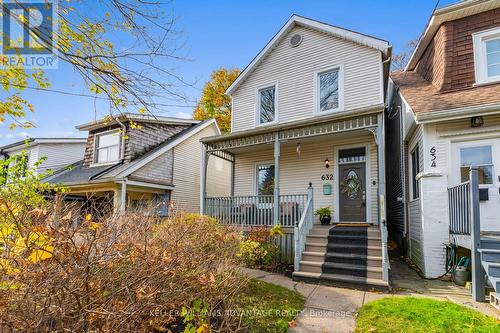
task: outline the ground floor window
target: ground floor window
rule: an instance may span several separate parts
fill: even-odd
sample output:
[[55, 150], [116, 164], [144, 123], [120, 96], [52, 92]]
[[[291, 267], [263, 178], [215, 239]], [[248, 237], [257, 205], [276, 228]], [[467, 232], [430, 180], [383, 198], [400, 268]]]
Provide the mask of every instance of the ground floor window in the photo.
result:
[[412, 199], [416, 199], [419, 198], [419, 182], [417, 178], [418, 173], [419, 175], [420, 169], [420, 159], [419, 146], [417, 145], [411, 152], [411, 173], [412, 195]]
[[478, 147], [474, 147], [460, 148], [460, 165], [461, 181], [464, 182], [469, 180], [469, 171], [471, 166], [478, 166], [479, 184], [493, 184], [493, 173], [492, 150], [491, 146], [480, 146]]
[[275, 168], [274, 164], [261, 164], [257, 166], [257, 180], [256, 178], [257, 186], [257, 195], [273, 195], [274, 193]]

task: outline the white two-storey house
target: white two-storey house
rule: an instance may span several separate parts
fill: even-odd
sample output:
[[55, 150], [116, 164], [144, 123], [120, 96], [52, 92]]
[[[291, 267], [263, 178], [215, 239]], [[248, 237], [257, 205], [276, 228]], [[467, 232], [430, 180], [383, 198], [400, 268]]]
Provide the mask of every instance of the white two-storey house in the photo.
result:
[[[384, 179], [384, 134], [385, 87], [387, 82], [391, 47], [387, 41], [299, 16], [293, 15], [226, 91], [232, 98], [232, 129], [231, 134], [204, 138], [204, 157], [202, 165], [202, 177], [207, 173], [208, 160], [221, 158], [232, 163], [231, 197], [208, 197], [206, 182], [202, 181], [201, 198], [203, 212], [219, 219], [222, 223], [239, 225], [245, 228], [280, 224], [286, 231], [281, 243], [284, 258], [295, 264], [294, 278], [327, 280], [337, 283], [352, 283], [386, 287], [388, 270], [385, 242]], [[320, 207], [330, 207], [332, 224], [323, 228], [319, 224], [319, 217], [312, 214]]]

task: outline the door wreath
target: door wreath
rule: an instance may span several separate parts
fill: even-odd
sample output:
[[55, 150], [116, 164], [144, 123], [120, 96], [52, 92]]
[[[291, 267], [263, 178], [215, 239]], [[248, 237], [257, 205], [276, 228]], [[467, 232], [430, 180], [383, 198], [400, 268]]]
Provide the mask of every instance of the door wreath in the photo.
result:
[[347, 177], [342, 180], [341, 185], [340, 183], [342, 193], [346, 194], [349, 198], [353, 199], [357, 197], [359, 192], [362, 190], [362, 185], [357, 175], [354, 171], [350, 171], [347, 176]]

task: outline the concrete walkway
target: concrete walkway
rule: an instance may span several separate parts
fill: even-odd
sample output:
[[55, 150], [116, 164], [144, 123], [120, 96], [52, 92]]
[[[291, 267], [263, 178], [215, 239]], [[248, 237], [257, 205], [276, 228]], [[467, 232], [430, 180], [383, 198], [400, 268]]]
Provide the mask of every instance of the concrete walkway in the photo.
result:
[[296, 327], [289, 329], [289, 332], [298, 333], [344, 333], [353, 332], [355, 324], [355, 316], [357, 309], [367, 302], [386, 296], [388, 294], [367, 292], [358, 290], [341, 288], [297, 282], [285, 276], [257, 270], [245, 269], [245, 272], [252, 277], [267, 282], [279, 285], [298, 292], [303, 295], [306, 299], [304, 310], [298, 317], [296, 321]]
[[297, 318], [296, 327], [290, 328], [288, 332], [297, 333], [349, 333], [354, 332], [356, 311], [365, 303], [385, 297], [411, 296], [420, 297], [430, 297], [442, 300], [448, 300], [469, 307], [486, 314], [500, 319], [500, 313], [488, 304], [473, 302], [469, 293], [465, 288], [457, 286], [452, 283], [438, 280], [427, 280], [420, 278], [418, 274], [399, 261], [393, 261], [391, 265], [391, 284], [393, 288], [391, 293], [372, 292], [297, 282], [285, 276], [258, 270], [245, 269], [245, 273], [254, 278], [281, 286], [298, 292], [306, 298], [305, 308]]

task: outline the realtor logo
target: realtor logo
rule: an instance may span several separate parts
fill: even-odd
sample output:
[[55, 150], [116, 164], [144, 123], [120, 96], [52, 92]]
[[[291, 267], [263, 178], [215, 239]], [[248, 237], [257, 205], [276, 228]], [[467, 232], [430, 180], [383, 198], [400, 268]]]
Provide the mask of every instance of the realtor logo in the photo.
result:
[[49, 0], [34, 0], [28, 1], [15, 0], [11, 1], [2, 1], [1, 7], [2, 21], [2, 54], [0, 60], [0, 66], [17, 66], [27, 68], [56, 68], [57, 63], [57, 59], [54, 54], [53, 48], [55, 41], [55, 34], [57, 14], [56, 9], [56, 3]]

